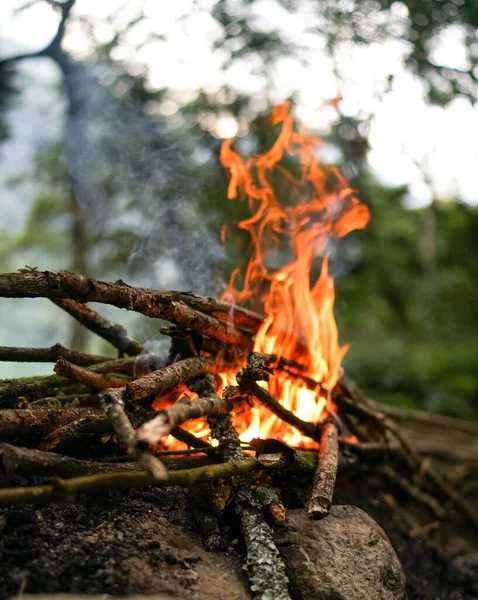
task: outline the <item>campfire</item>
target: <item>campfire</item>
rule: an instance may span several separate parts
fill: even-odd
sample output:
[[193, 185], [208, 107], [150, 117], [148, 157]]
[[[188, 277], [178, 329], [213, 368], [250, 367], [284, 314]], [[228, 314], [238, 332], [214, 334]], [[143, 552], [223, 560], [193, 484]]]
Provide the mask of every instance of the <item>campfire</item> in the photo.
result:
[[[267, 151], [244, 160], [231, 139], [223, 143], [220, 160], [230, 175], [228, 200], [248, 203], [250, 216], [238, 224], [251, 238], [251, 256], [244, 269], [236, 268], [220, 300], [188, 293], [132, 287], [120, 280], [112, 283], [65, 271], [54, 273], [25, 267], [16, 273], [0, 275], [0, 296], [14, 298], [45, 297], [118, 349], [119, 359], [81, 353], [58, 345], [44, 349], [0, 347], [0, 360], [55, 362], [55, 375], [0, 382], [0, 429], [4, 442], [0, 450], [6, 475], [54, 476], [45, 483], [0, 488], [0, 505], [73, 502], [76, 494], [115, 488], [155, 486], [195, 486], [202, 482], [211, 483], [211, 501], [218, 513], [233, 504], [245, 540], [247, 569], [252, 591], [260, 598], [288, 598], [286, 570], [273, 542], [272, 528], [288, 519], [280, 491], [287, 480], [301, 475], [310, 488], [306, 510], [313, 521], [326, 517], [331, 509], [337, 475], [358, 462], [377, 469], [438, 519], [443, 519], [445, 502], [450, 501], [476, 526], [474, 512], [440, 472], [430, 466], [423, 470], [423, 460], [405, 439], [397, 425], [371, 402], [343, 372], [342, 360], [349, 347], [340, 343], [333, 311], [335, 292], [328, 259], [337, 240], [367, 225], [369, 213], [338, 169], [319, 163], [320, 140], [293, 120], [288, 102], [273, 108], [271, 124], [277, 138]], [[85, 305], [88, 301], [109, 304], [173, 323], [160, 329], [172, 341], [168, 357], [149, 353], [120, 326], [109, 322]], [[89, 461], [75, 457], [90, 444]], [[201, 461], [192, 467], [185, 459]]]

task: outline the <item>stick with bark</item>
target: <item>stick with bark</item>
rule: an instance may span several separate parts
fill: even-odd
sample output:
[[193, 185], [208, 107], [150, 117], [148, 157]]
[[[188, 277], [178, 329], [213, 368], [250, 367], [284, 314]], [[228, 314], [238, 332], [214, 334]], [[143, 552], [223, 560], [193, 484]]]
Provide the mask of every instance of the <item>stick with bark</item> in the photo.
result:
[[147, 398], [153, 394], [162, 394], [195, 377], [208, 373], [212, 373], [217, 370], [216, 359], [213, 357], [207, 357], [201, 356], [189, 358], [159, 369], [127, 384], [126, 389], [128, 399], [134, 402], [138, 402]]
[[55, 394], [61, 391], [65, 393], [84, 393], [90, 391], [88, 387], [79, 385], [72, 385], [71, 381], [65, 378], [55, 375], [50, 376], [32, 377], [4, 380], [0, 381], [0, 408], [9, 408], [15, 405], [19, 397], [24, 396], [30, 399]]
[[255, 334], [259, 328], [263, 320], [263, 316], [248, 309], [241, 307], [236, 304], [232, 305], [228, 303], [214, 299], [215, 298], [201, 296], [191, 293], [157, 290], [156, 293], [164, 299], [168, 298], [180, 300], [192, 308], [199, 311], [210, 315], [220, 320], [234, 325]]
[[0, 346], [0, 361], [19, 362], [56, 362], [58, 359], [63, 358], [76, 365], [83, 366], [89, 366], [95, 364], [104, 362], [109, 360], [107, 356], [93, 355], [67, 349], [60, 344], [56, 344], [48, 348], [35, 348], [13, 347]]
[[312, 491], [308, 506], [308, 514], [311, 519], [318, 520], [326, 516], [329, 512], [332, 504], [338, 465], [338, 429], [336, 424], [332, 419], [326, 420], [322, 428], [322, 434], [320, 443], [319, 460], [318, 466], [315, 473]]
[[[266, 521], [262, 512], [259, 507], [270, 509], [271, 502], [283, 509], [274, 489], [261, 495], [262, 488], [253, 485], [254, 481], [250, 478], [234, 478], [233, 483], [235, 494], [235, 510], [241, 521], [241, 528], [243, 533], [247, 551], [246, 568], [253, 593], [255, 598], [274, 598], [274, 600], [290, 600], [287, 584], [288, 578], [285, 571], [285, 567], [274, 541], [273, 531]], [[227, 464], [232, 464], [236, 461], [244, 460], [244, 453], [240, 446], [240, 441], [229, 414], [208, 418], [212, 436], [220, 442], [218, 448]], [[194, 382], [198, 387], [196, 391], [214, 393], [214, 389], [210, 376], [205, 375]], [[191, 390], [196, 386], [192, 385]]]
[[146, 469], [156, 480], [167, 479], [169, 475], [165, 466], [150, 452], [148, 448], [140, 447], [137, 443], [135, 430], [130, 421], [125, 411], [125, 405], [124, 400], [125, 392], [124, 388], [120, 389], [111, 389], [104, 392], [101, 399], [101, 404], [105, 413], [110, 420], [115, 431], [119, 438], [126, 447], [128, 453], [134, 457], [142, 467]]
[[184, 396], [171, 406], [159, 412], [157, 416], [143, 424], [136, 432], [137, 442], [154, 445], [162, 438], [170, 434], [174, 428], [188, 420], [208, 416], [215, 417], [222, 413], [229, 412], [233, 407], [233, 403], [226, 399], [218, 397], [215, 393], [207, 397], [203, 397], [191, 400], [188, 396]]
[[57, 409], [39, 408], [37, 409], [6, 409], [0, 411], [0, 439], [3, 440], [19, 436], [46, 435], [56, 429], [80, 418], [99, 414], [100, 410], [93, 408], [72, 408], [59, 410]]
[[239, 392], [251, 394], [281, 419], [294, 427], [306, 436], [316, 441], [320, 441], [320, 429], [316, 424], [304, 421], [281, 404], [266, 390], [258, 385], [256, 381], [268, 381], [273, 370], [266, 365], [261, 354], [257, 353], [252, 353], [249, 357], [248, 366], [239, 370], [236, 378], [239, 385], [239, 389], [234, 386], [225, 389], [225, 393], [228, 397], [233, 396]]
[[81, 303], [71, 299], [65, 298], [50, 298], [52, 302], [64, 310], [84, 326], [110, 343], [121, 352], [134, 357], [143, 351], [143, 345], [129, 336], [125, 328], [122, 326], [111, 322], [100, 315], [95, 311]]
[[106, 418], [102, 412], [90, 414], [71, 421], [53, 430], [43, 438], [39, 445], [39, 449], [46, 451], [64, 452], [74, 447], [84, 447], [94, 441], [99, 439], [106, 434], [111, 433], [112, 429], [110, 421]]
[[155, 290], [131, 287], [123, 282], [109, 283], [66, 271], [55, 272], [28, 272], [0, 274], [0, 297], [44, 297], [76, 300], [82, 302], [99, 302], [138, 312], [150, 317], [166, 319], [176, 324], [190, 327], [222, 342], [234, 344], [247, 348], [252, 345], [251, 336], [209, 315], [191, 308], [182, 301], [170, 298], [164, 298]]
[[[155, 479], [148, 471], [138, 471], [89, 475], [64, 480], [56, 478], [51, 484], [42, 486], [5, 488], [0, 490], [0, 505], [6, 506], [16, 504], [42, 504], [54, 502], [72, 502], [77, 493], [91, 493], [113, 489], [124, 489], [154, 486], [158, 487], [175, 486], [190, 487], [202, 481], [209, 481], [219, 478], [235, 477], [261, 468], [260, 463], [254, 457], [232, 463], [208, 465], [201, 467], [170, 472], [168, 479]], [[277, 596], [277, 600], [284, 598]]]
[[110, 388], [115, 388], [124, 387], [129, 378], [125, 379], [120, 377], [115, 377], [100, 374], [86, 368], [75, 365], [60, 357], [54, 368], [55, 373], [63, 377], [90, 387], [97, 390], [104, 390]]
[[124, 463], [110, 463], [86, 460], [81, 460], [57, 453], [15, 446], [4, 442], [0, 447], [0, 460], [7, 475], [30, 475], [39, 476], [52, 475], [69, 478], [81, 475], [101, 473], [122, 472], [139, 470], [138, 463], [131, 461]]

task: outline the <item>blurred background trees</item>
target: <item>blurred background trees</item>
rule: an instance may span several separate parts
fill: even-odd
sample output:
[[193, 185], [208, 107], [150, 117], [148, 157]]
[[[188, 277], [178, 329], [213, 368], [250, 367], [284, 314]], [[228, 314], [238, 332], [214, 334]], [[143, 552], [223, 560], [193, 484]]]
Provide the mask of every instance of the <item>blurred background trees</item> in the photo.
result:
[[[162, 11], [155, 2], [105, 3], [103, 14], [95, 14], [87, 0], [14, 2], [18, 20], [42, 15], [52, 32], [41, 48], [22, 47], [4, 50], [0, 68], [0, 138], [3, 142], [2, 162], [15, 134], [11, 126], [14, 109], [28, 94], [28, 65], [55, 64], [57, 85], [51, 85], [51, 102], [59, 105], [57, 113], [47, 111], [38, 126], [58, 132], [40, 138], [33, 159], [21, 175], [7, 176], [11, 215], [22, 214], [12, 227], [5, 218], [0, 245], [0, 267], [3, 272], [32, 264], [42, 269], [70, 268], [102, 278], [124, 279], [130, 283], [217, 294], [235, 264], [245, 256], [241, 243], [220, 245], [220, 226], [239, 221], [245, 206], [226, 200], [227, 177], [217, 161], [222, 138], [239, 133], [239, 145], [245, 153], [254, 152], [270, 143], [268, 111], [272, 103], [291, 98], [299, 115], [325, 139], [323, 161], [337, 162], [372, 212], [369, 228], [344, 240], [334, 251], [332, 267], [337, 283], [336, 313], [341, 339], [352, 343], [344, 367], [371, 396], [388, 403], [468, 417], [477, 416], [478, 373], [478, 306], [475, 282], [478, 275], [477, 197], [462, 198], [458, 184], [454, 194], [437, 192], [428, 160], [410, 157], [427, 193], [418, 200], [407, 185], [388, 185], [373, 166], [374, 122], [380, 108], [408, 76], [418, 83], [428, 104], [443, 106], [474, 106], [478, 95], [478, 7], [468, 1], [356, 1], [224, 0], [183, 2], [177, 10]], [[79, 330], [67, 331], [55, 308], [40, 302], [36, 323], [25, 324], [27, 303], [0, 324], [1, 344], [46, 345], [58, 342], [92, 350], [91, 343]], [[216, 76], [203, 81], [191, 70], [188, 85], [177, 85], [174, 70], [166, 71], [169, 58], [175, 51], [186, 64], [197, 54]], [[132, 320], [131, 327], [138, 338], [155, 340], [158, 326], [142, 320]], [[367, 67], [368, 52], [383, 52], [384, 58], [372, 75]], [[338, 100], [321, 101], [329, 89]], [[395, 117], [405, 122], [409, 117], [403, 109]], [[326, 69], [330, 79], [316, 80]]]

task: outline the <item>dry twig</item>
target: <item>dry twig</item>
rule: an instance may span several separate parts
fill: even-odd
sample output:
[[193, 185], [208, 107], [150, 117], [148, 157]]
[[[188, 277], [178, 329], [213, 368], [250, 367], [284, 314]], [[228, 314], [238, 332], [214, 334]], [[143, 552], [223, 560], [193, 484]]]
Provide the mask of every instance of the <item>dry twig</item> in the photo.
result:
[[308, 514], [311, 519], [318, 520], [326, 516], [330, 510], [334, 493], [338, 462], [338, 431], [336, 423], [332, 420], [326, 420], [322, 429], [322, 434], [320, 442], [319, 461], [315, 475], [311, 494], [308, 506]]
[[224, 478], [238, 476], [261, 468], [260, 464], [254, 457], [239, 461], [222, 464], [216, 464], [190, 469], [171, 471], [167, 479], [155, 479], [148, 471], [138, 471], [119, 473], [110, 473], [90, 475], [63, 480], [58, 478], [48, 485], [29, 487], [17, 487], [0, 489], [0, 505], [25, 504], [41, 504], [53, 502], [72, 502], [77, 493], [90, 493], [112, 489], [122, 489], [153, 486], [158, 487], [175, 486], [190, 487], [202, 481], [209, 481], [219, 478]]
[[111, 322], [100, 315], [95, 311], [81, 303], [67, 298], [50, 298], [55, 304], [64, 310], [87, 328], [109, 342], [122, 353], [134, 356], [140, 354], [143, 350], [143, 345], [129, 336], [125, 328], [122, 326]]
[[153, 394], [161, 394], [195, 377], [208, 373], [212, 373], [217, 370], [216, 359], [212, 357], [207, 357], [201, 356], [186, 359], [159, 369], [127, 384], [126, 388], [128, 399], [134, 402], [138, 402], [147, 398]]
[[184, 396], [173, 405], [159, 412], [157, 416], [143, 424], [136, 432], [138, 442], [143, 442], [152, 445], [156, 444], [160, 439], [170, 434], [174, 428], [188, 420], [208, 416], [214, 417], [222, 413], [229, 412], [233, 407], [233, 403], [228, 400], [219, 397], [215, 394], [207, 397], [203, 397], [191, 400], [188, 396]]
[[87, 366], [110, 360], [105, 356], [86, 354], [81, 352], [70, 350], [60, 344], [56, 344], [48, 348], [35, 348], [13, 347], [0, 346], [0, 361], [21, 362], [56, 362], [58, 359], [63, 358], [76, 365]]
[[96, 390], [103, 390], [116, 387], [124, 387], [127, 382], [128, 381], [123, 378], [100, 374], [88, 369], [73, 364], [64, 359], [60, 358], [54, 368], [56, 374], [71, 380], [90, 387]]
[[165, 466], [150, 452], [148, 448], [140, 447], [137, 443], [137, 439], [135, 430], [126, 414], [124, 400], [125, 390], [124, 389], [110, 389], [103, 393], [101, 399], [101, 404], [106, 415], [110, 420], [114, 430], [123, 444], [126, 446], [127, 452], [135, 458], [141, 466], [147, 470], [157, 480], [164, 479], [168, 479], [168, 472]]

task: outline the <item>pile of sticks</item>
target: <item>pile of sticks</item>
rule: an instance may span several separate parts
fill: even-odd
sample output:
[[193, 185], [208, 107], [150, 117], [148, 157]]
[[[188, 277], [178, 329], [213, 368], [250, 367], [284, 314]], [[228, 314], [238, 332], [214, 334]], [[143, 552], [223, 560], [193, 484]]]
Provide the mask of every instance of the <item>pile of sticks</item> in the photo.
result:
[[[326, 517], [332, 504], [337, 474], [351, 465], [360, 465], [380, 473], [398, 489], [426, 507], [436, 519], [444, 519], [451, 507], [460, 510], [475, 527], [478, 520], [464, 499], [437, 469], [431, 466], [408, 444], [397, 425], [343, 374], [330, 396], [336, 411], [325, 414], [321, 423], [305, 422], [286, 408], [257, 382], [269, 380], [278, 371], [320, 393], [320, 383], [306, 377], [306, 366], [274, 355], [263, 355], [252, 352], [255, 336], [263, 317], [246, 309], [193, 294], [131, 287], [122, 281], [110, 283], [66, 271], [55, 273], [28, 268], [16, 273], [0, 275], [0, 296], [7, 298], [47, 298], [118, 350], [118, 358], [86, 354], [67, 349], [58, 344], [50, 348], [0, 347], [1, 361], [54, 362], [55, 375], [0, 381], [0, 451], [6, 481], [0, 491], [0, 505], [73, 501], [76, 494], [106, 489], [151, 486], [197, 486], [205, 482], [210, 486], [211, 501], [219, 513], [234, 499], [234, 509], [240, 521], [247, 550], [246, 564], [253, 592], [279, 599], [288, 598], [286, 570], [275, 547], [270, 522], [281, 523], [286, 518], [277, 481], [300, 476], [311, 486], [307, 512], [313, 520]], [[278, 440], [254, 440], [250, 445], [241, 443], [231, 421], [230, 411], [245, 410], [256, 401], [319, 445], [317, 451], [290, 448]], [[130, 337], [122, 326], [111, 323], [86, 306], [86, 302], [101, 302], [173, 323], [160, 329], [172, 341], [167, 358], [146, 352], [142, 344]], [[206, 417], [215, 446], [180, 427], [185, 421]], [[193, 400], [185, 393], [174, 403], [154, 412], [153, 401], [183, 386], [199, 396]], [[237, 386], [228, 386], [219, 397], [215, 375], [223, 370], [236, 371]], [[188, 450], [162, 451], [160, 441], [169, 434], [185, 444]], [[48, 478], [37, 485], [8, 486], [16, 476]], [[200, 458], [200, 464], [186, 470], [173, 458], [177, 455]], [[87, 459], [74, 457], [87, 448], [91, 450]], [[274, 577], [270, 576], [269, 564], [274, 564]]]

